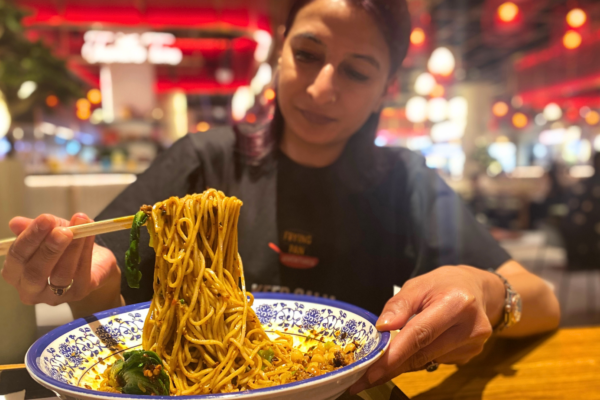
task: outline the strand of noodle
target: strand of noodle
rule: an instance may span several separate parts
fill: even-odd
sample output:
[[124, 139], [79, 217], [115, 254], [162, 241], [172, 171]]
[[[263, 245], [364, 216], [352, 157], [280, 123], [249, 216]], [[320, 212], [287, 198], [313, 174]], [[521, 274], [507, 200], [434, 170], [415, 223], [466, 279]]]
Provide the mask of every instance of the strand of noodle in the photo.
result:
[[[173, 197], [153, 205], [149, 220], [154, 226], [153, 245], [156, 251], [154, 294], [143, 332], [143, 348], [155, 350], [164, 360], [165, 369], [171, 378], [171, 395], [191, 395], [263, 387], [287, 381], [291, 363], [286, 364], [282, 359], [291, 349], [288, 337], [273, 341], [269, 340], [251, 307], [255, 299], [246, 290], [242, 260], [238, 253], [237, 227], [242, 202], [212, 188], [199, 195], [190, 195], [180, 198]], [[260, 350], [271, 348], [278, 358], [269, 363], [257, 354]], [[263, 366], [269, 368], [268, 375], [262, 371]], [[262, 340], [251, 341], [252, 336]]]

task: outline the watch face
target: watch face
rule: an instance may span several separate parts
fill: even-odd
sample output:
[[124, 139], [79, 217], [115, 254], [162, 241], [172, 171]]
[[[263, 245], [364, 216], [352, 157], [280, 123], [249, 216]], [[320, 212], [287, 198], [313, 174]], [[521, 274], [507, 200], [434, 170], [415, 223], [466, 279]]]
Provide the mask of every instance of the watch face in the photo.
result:
[[522, 301], [521, 296], [517, 293], [512, 292], [514, 293], [512, 294], [510, 304], [511, 302], [511, 310], [512, 312], [510, 314], [511, 324], [514, 324], [520, 321], [522, 312]]

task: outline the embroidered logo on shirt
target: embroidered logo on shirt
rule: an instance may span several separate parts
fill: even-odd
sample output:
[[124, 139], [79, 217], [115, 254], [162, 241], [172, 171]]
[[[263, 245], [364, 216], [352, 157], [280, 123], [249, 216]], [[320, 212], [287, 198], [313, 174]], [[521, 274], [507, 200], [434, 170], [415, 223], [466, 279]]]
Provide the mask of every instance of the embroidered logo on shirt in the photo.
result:
[[279, 259], [282, 264], [288, 267], [298, 269], [306, 269], [313, 268], [317, 266], [319, 262], [318, 258], [300, 254], [284, 253], [275, 243], [269, 243], [269, 247], [277, 253], [279, 254]]

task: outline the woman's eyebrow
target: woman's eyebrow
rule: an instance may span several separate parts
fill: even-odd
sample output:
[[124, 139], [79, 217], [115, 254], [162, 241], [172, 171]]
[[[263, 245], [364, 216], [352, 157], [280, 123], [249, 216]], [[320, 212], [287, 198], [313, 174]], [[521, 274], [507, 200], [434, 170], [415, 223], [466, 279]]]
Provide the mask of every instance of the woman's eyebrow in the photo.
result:
[[[293, 36], [292, 40], [305, 39], [309, 40], [319, 45], [326, 47], [326, 44], [319, 38], [314, 34], [310, 32], [302, 32], [304, 33], [299, 33]], [[356, 53], [352, 53], [350, 57], [363, 60], [369, 63], [375, 67], [379, 70], [381, 70], [380, 63], [373, 57], [369, 55], [362, 54]]]
[[312, 41], [317, 44], [324, 46], [325, 46], [325, 43], [314, 34], [310, 32], [303, 32], [305, 33], [300, 33], [295, 35], [292, 39], [307, 39]]
[[354, 58], [360, 59], [365, 61], [369, 63], [375, 67], [380, 71], [381, 67], [378, 61], [373, 57], [368, 55], [353, 53], [351, 56]]

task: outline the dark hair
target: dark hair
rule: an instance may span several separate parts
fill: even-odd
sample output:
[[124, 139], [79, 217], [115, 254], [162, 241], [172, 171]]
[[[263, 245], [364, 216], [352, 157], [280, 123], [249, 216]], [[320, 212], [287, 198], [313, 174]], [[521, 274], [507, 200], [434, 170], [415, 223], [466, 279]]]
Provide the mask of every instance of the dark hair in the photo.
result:
[[[372, 114], [361, 128], [350, 138], [340, 159], [336, 165], [342, 180], [351, 186], [360, 189], [377, 182], [387, 168], [384, 157], [378, 157], [377, 153], [380, 149], [376, 147], [374, 143], [379, 123], [380, 112]], [[390, 78], [398, 71], [408, 50], [411, 30], [411, 23], [406, 0], [345, 0], [354, 6], [364, 10], [375, 19], [384, 36], [389, 48], [390, 58]], [[271, 164], [265, 161], [273, 158], [266, 156], [275, 154], [283, 132], [284, 120], [277, 104], [268, 127], [258, 125], [253, 130], [246, 124], [241, 124], [235, 127], [238, 153], [243, 157], [245, 164], [256, 165]], [[296, 0], [292, 5], [285, 24], [285, 37], [293, 25], [299, 11], [314, 0]]]

